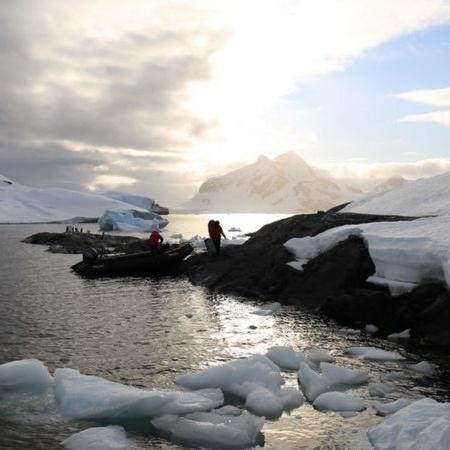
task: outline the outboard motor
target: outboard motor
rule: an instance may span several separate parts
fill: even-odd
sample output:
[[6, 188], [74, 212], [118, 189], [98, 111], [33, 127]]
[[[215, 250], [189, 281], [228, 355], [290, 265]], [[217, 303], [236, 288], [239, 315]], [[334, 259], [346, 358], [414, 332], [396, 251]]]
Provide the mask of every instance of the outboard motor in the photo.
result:
[[98, 252], [97, 250], [93, 248], [89, 248], [83, 252], [83, 262], [92, 263], [98, 260], [99, 256]]

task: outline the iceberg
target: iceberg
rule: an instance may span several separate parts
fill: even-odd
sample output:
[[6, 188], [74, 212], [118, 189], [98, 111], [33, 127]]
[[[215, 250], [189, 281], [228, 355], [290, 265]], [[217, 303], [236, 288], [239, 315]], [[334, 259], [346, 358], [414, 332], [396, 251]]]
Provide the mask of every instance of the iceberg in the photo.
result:
[[108, 426], [106, 427], [92, 427], [75, 434], [62, 442], [63, 446], [68, 450], [139, 450], [135, 442], [127, 437], [124, 429], [120, 426]]
[[39, 392], [44, 390], [53, 384], [53, 378], [50, 374], [46, 366], [40, 361], [36, 359], [25, 359], [10, 362], [0, 365], [0, 391], [27, 392]]
[[229, 415], [219, 414], [214, 411], [190, 414], [182, 417], [174, 415], [166, 415], [152, 420], [151, 423], [155, 428], [169, 435], [170, 439], [181, 443], [190, 447], [212, 448], [243, 449], [255, 445], [259, 434], [264, 424], [264, 419], [245, 412], [240, 415]]
[[404, 407], [387, 418], [379, 425], [369, 430], [367, 434], [372, 445], [379, 450], [411, 449], [424, 450], [441, 450], [449, 448], [450, 438], [450, 403], [440, 403], [432, 399], [427, 398], [416, 401], [408, 406]]
[[54, 376], [55, 380], [54, 387], [55, 397], [61, 413], [66, 417], [79, 420], [112, 420], [117, 421], [130, 419], [149, 418], [165, 414], [185, 414], [198, 411], [206, 411], [223, 405], [223, 395], [220, 389], [206, 389], [194, 392], [146, 390], [135, 388], [94, 376], [83, 375], [75, 370], [66, 368], [56, 370]]
[[133, 210], [114, 211], [110, 210], [106, 210], [103, 215], [99, 219], [98, 221], [101, 231], [134, 231], [149, 232], [155, 229], [159, 230], [165, 227], [169, 222], [168, 220], [152, 212], [141, 212]]

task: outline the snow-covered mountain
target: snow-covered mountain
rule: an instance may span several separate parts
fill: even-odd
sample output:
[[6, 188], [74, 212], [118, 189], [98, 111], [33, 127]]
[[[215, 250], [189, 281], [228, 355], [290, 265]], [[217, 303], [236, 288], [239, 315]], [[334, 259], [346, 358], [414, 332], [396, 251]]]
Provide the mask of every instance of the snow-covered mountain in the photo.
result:
[[408, 180], [400, 176], [394, 176], [378, 184], [373, 188], [372, 192], [375, 193], [381, 193], [398, 187], [408, 182]]
[[0, 175], [0, 223], [20, 223], [43, 222], [66, 220], [76, 217], [99, 217], [107, 210], [128, 210], [132, 209], [145, 210], [131, 204], [109, 198], [105, 196], [57, 188], [43, 189], [25, 186]]
[[309, 166], [297, 153], [291, 152], [280, 155], [272, 160], [264, 156], [260, 156], [256, 162], [233, 171], [225, 175], [211, 178], [202, 184], [197, 194], [180, 208], [186, 211], [193, 212], [257, 212], [262, 213], [277, 212], [281, 213], [304, 212], [311, 212], [329, 208], [357, 197], [361, 193], [335, 181], [324, 171]]
[[384, 192], [371, 194], [355, 200], [342, 210], [346, 212], [385, 214], [392, 214], [416, 216], [423, 215], [437, 215], [450, 214], [450, 171], [441, 175], [409, 182], [401, 184], [400, 186]]
[[143, 196], [128, 193], [119, 191], [109, 191], [103, 194], [103, 195], [109, 198], [120, 201], [126, 203], [151, 211], [155, 203], [155, 201], [151, 198]]

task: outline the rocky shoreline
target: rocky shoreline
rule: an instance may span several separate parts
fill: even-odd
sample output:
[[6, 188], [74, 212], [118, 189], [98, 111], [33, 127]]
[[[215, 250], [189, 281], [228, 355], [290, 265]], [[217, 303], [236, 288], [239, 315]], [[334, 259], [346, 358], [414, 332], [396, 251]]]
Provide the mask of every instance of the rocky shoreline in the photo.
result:
[[387, 289], [367, 283], [366, 279], [375, 272], [375, 266], [362, 239], [356, 236], [351, 236], [328, 251], [309, 261], [301, 272], [285, 264], [295, 258], [281, 245], [292, 237], [314, 236], [330, 228], [343, 225], [376, 222], [414, 220], [414, 217], [387, 216], [346, 213], [339, 213], [332, 210], [325, 213], [298, 215], [266, 225], [257, 232], [243, 245], [226, 247], [219, 257], [202, 254], [193, 255], [182, 264], [182, 270], [194, 284], [205, 286], [210, 289], [241, 296], [302, 306], [320, 313], [343, 324], [362, 327], [367, 324], [375, 324], [379, 329], [380, 337], [410, 328], [412, 337], [424, 343], [439, 346], [450, 346], [450, 330], [448, 326], [450, 315], [450, 295], [444, 285], [436, 283], [423, 284], [409, 293], [393, 297]]

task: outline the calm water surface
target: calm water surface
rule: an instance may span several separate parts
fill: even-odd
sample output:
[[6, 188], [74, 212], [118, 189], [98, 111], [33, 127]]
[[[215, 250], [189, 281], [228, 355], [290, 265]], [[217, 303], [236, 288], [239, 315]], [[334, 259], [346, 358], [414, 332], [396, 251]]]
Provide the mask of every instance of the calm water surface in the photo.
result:
[[[184, 278], [125, 278], [86, 280], [71, 272], [68, 267], [80, 259], [78, 255], [49, 254], [43, 247], [20, 243], [21, 239], [33, 233], [44, 230], [64, 230], [64, 225], [0, 225], [0, 363], [23, 358], [37, 358], [45, 362], [52, 372], [56, 367], [70, 367], [86, 374], [96, 375], [125, 384], [146, 388], [177, 389], [172, 382], [178, 375], [255, 353], [263, 353], [273, 345], [290, 345], [299, 350], [314, 346], [330, 350], [341, 365], [369, 369], [373, 381], [379, 381], [382, 374], [394, 370], [405, 370], [407, 377], [395, 383], [400, 390], [388, 398], [429, 396], [448, 401], [450, 391], [448, 384], [449, 362], [446, 355], [435, 352], [426, 355], [421, 348], [406, 348], [364, 335], [350, 334], [344, 329], [294, 307], [287, 307], [273, 316], [263, 317], [251, 314], [261, 304], [253, 300], [213, 294], [202, 288], [193, 286]], [[263, 429], [265, 444], [281, 449], [370, 449], [365, 430], [381, 420], [371, 408], [353, 418], [345, 419], [334, 413], [319, 413], [306, 404], [276, 421], [267, 421]], [[0, 449], [61, 449], [60, 442], [72, 434], [93, 425], [92, 423], [68, 421], [58, 415], [51, 393], [37, 396], [0, 393]], [[343, 356], [343, 348], [355, 345], [374, 345], [389, 349], [397, 349], [410, 359], [405, 362], [374, 363], [357, 361]], [[197, 234], [203, 235], [207, 216], [172, 216], [165, 236], [180, 232], [187, 237]], [[240, 227], [243, 232], [254, 231], [260, 224], [282, 218], [274, 215], [228, 215], [220, 217], [225, 230], [232, 226]], [[141, 447], [149, 449], [181, 448], [158, 436], [127, 430]], [[405, 368], [407, 364], [425, 359], [439, 364], [440, 369], [434, 378], [417, 377]], [[373, 403], [368, 394], [366, 385], [351, 392]], [[297, 386], [295, 373], [285, 373], [287, 385]], [[96, 231], [95, 224], [85, 227]]]

